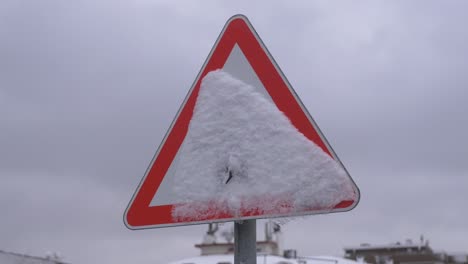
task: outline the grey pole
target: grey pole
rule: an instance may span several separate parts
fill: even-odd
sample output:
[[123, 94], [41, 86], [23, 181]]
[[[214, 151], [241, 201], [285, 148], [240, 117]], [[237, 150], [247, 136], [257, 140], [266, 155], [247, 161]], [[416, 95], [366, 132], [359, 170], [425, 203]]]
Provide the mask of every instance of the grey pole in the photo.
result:
[[234, 222], [234, 264], [256, 264], [256, 220], [254, 219], [252, 220], [244, 220], [240, 222]]

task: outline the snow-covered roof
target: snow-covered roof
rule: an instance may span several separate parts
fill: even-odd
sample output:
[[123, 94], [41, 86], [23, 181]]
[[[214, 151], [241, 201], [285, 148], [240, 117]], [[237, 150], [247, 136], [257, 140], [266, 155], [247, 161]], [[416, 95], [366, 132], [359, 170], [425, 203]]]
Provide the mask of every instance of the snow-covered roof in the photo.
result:
[[[299, 257], [296, 259], [290, 259], [277, 256], [269, 255], [265, 255], [257, 254], [257, 264], [357, 264], [358, 262], [351, 260], [338, 257], [328, 256], [311, 256]], [[231, 253], [231, 255], [219, 255], [201, 256], [190, 258], [184, 259], [170, 263], [169, 264], [234, 264], [234, 257]]]
[[0, 250], [0, 263], [3, 264], [67, 264], [64, 262], [52, 259], [48, 259], [44, 258], [31, 256], [22, 254], [7, 252]]
[[[177, 261], [169, 263], [171, 264], [234, 264], [234, 255], [230, 255], [217, 255], [201, 256], [190, 258], [184, 259]], [[270, 255], [260, 255], [260, 253], [257, 257], [257, 264], [297, 264], [297, 261], [293, 259], [287, 259], [282, 257]]]
[[352, 260], [339, 257], [329, 256], [304, 256], [302, 257], [298, 257], [298, 259], [306, 261], [307, 264], [356, 264], [359, 262]]
[[344, 249], [345, 251], [354, 250], [369, 250], [388, 249], [392, 248], [395, 249], [414, 248], [422, 248], [429, 247], [426, 245], [417, 244], [399, 243], [394, 243], [390, 244], [378, 245], [373, 245], [365, 244], [360, 246], [350, 247], [345, 247]]

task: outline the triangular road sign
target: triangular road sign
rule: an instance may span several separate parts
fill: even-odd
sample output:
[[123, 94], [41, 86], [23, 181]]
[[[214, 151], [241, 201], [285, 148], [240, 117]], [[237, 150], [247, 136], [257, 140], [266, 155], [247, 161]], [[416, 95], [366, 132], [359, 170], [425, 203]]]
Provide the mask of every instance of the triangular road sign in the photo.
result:
[[[349, 175], [292, 88], [253, 28], [245, 16], [237, 15], [228, 20], [191, 88], [133, 197], [124, 215], [124, 222], [129, 229], [137, 229], [235, 220], [302, 215], [347, 211], [355, 207], [359, 200], [359, 191]], [[185, 191], [190, 192], [190, 185], [185, 178], [176, 177], [178, 167], [185, 162], [181, 149], [191, 131], [189, 125], [194, 117], [195, 108], [202, 84], [202, 79], [205, 86], [211, 85], [207, 80], [205, 84], [204, 78], [209, 73], [219, 69], [234, 81], [234, 86], [250, 85], [245, 89], [255, 94], [262, 94], [265, 99], [260, 99], [261, 104], [270, 104], [276, 106], [274, 115], [285, 115], [289, 120], [288, 124], [296, 131], [299, 137], [303, 137], [335, 164], [344, 175], [345, 180], [333, 187], [337, 197], [346, 197], [341, 200], [333, 200], [332, 206], [322, 206], [320, 202], [313, 203], [309, 206], [302, 206], [297, 210], [292, 210], [291, 192], [298, 193], [293, 189], [289, 189], [284, 201], [277, 197], [273, 207], [266, 211], [253, 207], [236, 210], [216, 210], [220, 205], [206, 208], [194, 217], [181, 217], [174, 212], [181, 208], [195, 208], [200, 202], [179, 201], [173, 187], [183, 184], [188, 187]], [[226, 177], [222, 183], [230, 186], [233, 174], [226, 164]], [[267, 196], [254, 201], [263, 202], [270, 202], [272, 198]], [[222, 75], [210, 78], [212, 85], [220, 85], [215, 81]], [[312, 185], [321, 186], [322, 182], [315, 179]], [[230, 156], [228, 163], [239, 163]], [[323, 171], [323, 164], [319, 164], [318, 169]], [[306, 196], [317, 200], [321, 197]], [[240, 207], [248, 203], [240, 202]], [[347, 195], [339, 195], [347, 191]], [[198, 164], [201, 168], [205, 164]], [[209, 201], [214, 203], [223, 201]], [[281, 208], [275, 209], [278, 204]]]

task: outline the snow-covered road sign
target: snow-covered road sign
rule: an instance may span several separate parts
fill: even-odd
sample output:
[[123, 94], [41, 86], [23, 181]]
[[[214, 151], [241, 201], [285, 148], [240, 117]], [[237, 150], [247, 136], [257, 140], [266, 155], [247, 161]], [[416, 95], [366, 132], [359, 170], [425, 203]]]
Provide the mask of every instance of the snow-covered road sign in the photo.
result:
[[350, 210], [356, 206], [359, 200], [359, 190], [345, 169], [245, 16], [237, 15], [228, 20], [190, 90], [127, 208], [123, 219], [128, 228], [135, 229], [261, 218], [316, 214]]

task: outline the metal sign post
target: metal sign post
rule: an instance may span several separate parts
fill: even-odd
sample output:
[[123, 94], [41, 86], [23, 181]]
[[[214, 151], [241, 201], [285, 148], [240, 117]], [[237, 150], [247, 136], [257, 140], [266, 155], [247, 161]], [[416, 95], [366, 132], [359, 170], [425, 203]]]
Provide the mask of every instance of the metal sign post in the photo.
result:
[[256, 264], [256, 228], [256, 219], [250, 220], [245, 220], [238, 222], [234, 222], [234, 264]]

